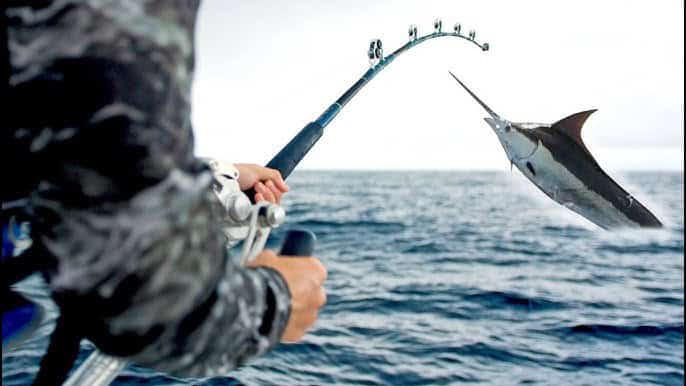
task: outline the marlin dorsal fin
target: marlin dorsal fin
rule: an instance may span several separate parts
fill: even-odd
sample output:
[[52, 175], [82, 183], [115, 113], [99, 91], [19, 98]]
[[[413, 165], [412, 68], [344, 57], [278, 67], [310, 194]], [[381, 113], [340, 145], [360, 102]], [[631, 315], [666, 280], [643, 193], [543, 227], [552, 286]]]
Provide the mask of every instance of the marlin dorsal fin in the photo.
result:
[[566, 135], [585, 148], [585, 146], [581, 137], [581, 130], [588, 117], [597, 110], [595, 109], [585, 111], [573, 114], [554, 123], [551, 128]]

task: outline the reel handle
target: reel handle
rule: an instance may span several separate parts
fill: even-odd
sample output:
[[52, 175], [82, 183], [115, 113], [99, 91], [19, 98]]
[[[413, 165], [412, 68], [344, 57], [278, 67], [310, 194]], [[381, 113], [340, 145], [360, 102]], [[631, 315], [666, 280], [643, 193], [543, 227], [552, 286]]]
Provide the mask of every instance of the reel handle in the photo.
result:
[[283, 256], [310, 256], [313, 254], [316, 242], [316, 237], [314, 233], [310, 231], [302, 229], [289, 230], [285, 238], [280, 251], [279, 254]]

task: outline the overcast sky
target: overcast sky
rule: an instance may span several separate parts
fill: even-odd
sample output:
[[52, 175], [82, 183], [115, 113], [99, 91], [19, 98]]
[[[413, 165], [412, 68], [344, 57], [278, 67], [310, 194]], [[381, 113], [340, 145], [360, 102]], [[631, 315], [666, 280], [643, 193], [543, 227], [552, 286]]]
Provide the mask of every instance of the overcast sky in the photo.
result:
[[266, 163], [300, 128], [317, 117], [369, 68], [366, 52], [370, 39], [381, 38], [388, 53], [406, 42], [408, 24], [417, 24], [421, 35], [432, 30], [433, 19], [440, 17], [446, 30], [459, 20], [465, 29], [477, 29], [477, 40], [490, 42], [491, 51], [485, 53], [464, 41], [448, 37], [429, 41], [403, 54], [362, 90], [327, 128], [323, 137], [302, 163], [304, 169], [510, 169], [498, 140], [482, 119], [486, 114], [448, 75], [450, 69], [501, 115], [513, 121], [553, 122], [575, 112], [597, 107], [598, 111], [586, 123], [582, 136], [600, 164], [609, 170], [646, 169], [683, 169], [684, 141], [684, 1], [401, 1], [397, 0], [259, 1], [204, 0], [198, 22], [196, 75], [193, 96], [193, 117], [197, 141], [196, 154], [240, 162]]

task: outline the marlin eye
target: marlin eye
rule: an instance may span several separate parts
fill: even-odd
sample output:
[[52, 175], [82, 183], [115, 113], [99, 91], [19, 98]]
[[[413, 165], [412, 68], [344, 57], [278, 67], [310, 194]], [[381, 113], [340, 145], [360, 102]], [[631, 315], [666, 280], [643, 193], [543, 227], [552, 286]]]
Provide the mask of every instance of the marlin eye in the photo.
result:
[[507, 132], [511, 131], [511, 125], [509, 124], [508, 123], [505, 127], [505, 131]]

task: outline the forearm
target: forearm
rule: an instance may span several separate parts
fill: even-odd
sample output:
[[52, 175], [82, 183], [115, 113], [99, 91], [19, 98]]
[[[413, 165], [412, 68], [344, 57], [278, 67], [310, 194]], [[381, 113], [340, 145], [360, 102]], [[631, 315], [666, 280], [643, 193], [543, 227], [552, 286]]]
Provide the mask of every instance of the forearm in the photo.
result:
[[[135, 362], [173, 374], [188, 376], [209, 376], [226, 375], [227, 371], [243, 364], [251, 358], [264, 353], [271, 348], [279, 341], [289, 316], [289, 297], [285, 284], [279, 274], [269, 268], [247, 269], [238, 269], [234, 268], [220, 281], [217, 292], [209, 300], [210, 306], [204, 306], [208, 316], [203, 323], [195, 325], [193, 316], [186, 318], [175, 333], [184, 335], [183, 337], [163, 336], [143, 351], [132, 358]], [[238, 293], [243, 294], [237, 299], [233, 294]]]

